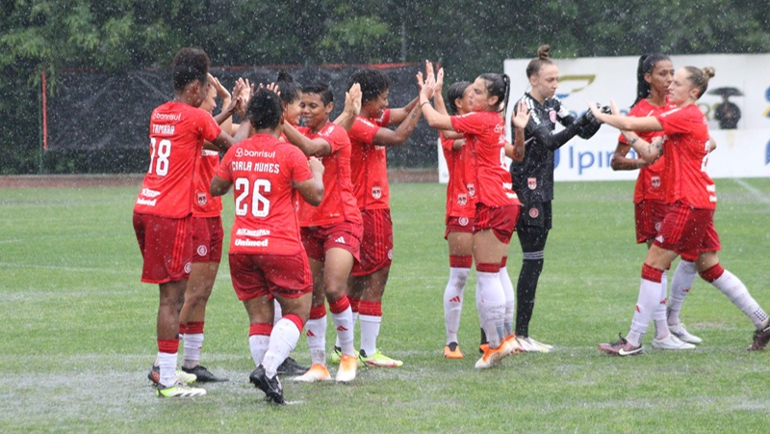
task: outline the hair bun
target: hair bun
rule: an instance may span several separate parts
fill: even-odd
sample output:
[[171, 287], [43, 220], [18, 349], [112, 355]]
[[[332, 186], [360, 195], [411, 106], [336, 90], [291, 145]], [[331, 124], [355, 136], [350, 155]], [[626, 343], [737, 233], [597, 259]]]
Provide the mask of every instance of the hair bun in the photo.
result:
[[537, 53], [539, 59], [544, 60], [549, 59], [550, 57], [550, 53], [551, 49], [550, 45], [546, 44], [539, 46]]
[[284, 82], [290, 83], [294, 81], [292, 75], [287, 71], [283, 69], [280, 69], [277, 78], [276, 82], [277, 81], [286, 81]]
[[702, 70], [705, 76], [709, 78], [709, 79], [714, 77], [715, 75], [715, 71], [714, 67], [709, 67], [711, 66], [707, 67], [704, 67]]

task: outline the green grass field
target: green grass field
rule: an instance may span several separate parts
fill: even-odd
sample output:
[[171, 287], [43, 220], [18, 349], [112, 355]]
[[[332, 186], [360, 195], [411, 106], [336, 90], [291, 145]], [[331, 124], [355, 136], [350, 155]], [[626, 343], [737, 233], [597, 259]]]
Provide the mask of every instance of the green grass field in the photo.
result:
[[[694, 433], [708, 432], [765, 433], [770, 425], [770, 353], [744, 351], [751, 341], [752, 325], [720, 292], [698, 279], [682, 310], [684, 323], [705, 342], [693, 352], [646, 351], [644, 356], [620, 359], [599, 354], [595, 346], [627, 333], [637, 295], [645, 248], [634, 244], [630, 182], [557, 183], [554, 218], [531, 331], [533, 338], [557, 346], [551, 354], [522, 354], [506, 359], [502, 367], [480, 372], [474, 369], [478, 331], [473, 276], [467, 288], [460, 341], [467, 358], [455, 362], [441, 357], [444, 340], [442, 296], [448, 273], [447, 247], [443, 238], [444, 186], [436, 184], [396, 184], [391, 187], [396, 252], [387, 291], [379, 345], [386, 353], [405, 360], [403, 368], [388, 370], [362, 368], [353, 385], [282, 383], [290, 405], [279, 407], [263, 403], [263, 394], [248, 383], [248, 374], [254, 369], [247, 343], [248, 323], [245, 311], [234, 295], [225, 258], [209, 304], [202, 364], [232, 381], [208, 386], [208, 396], [191, 400], [163, 400], [156, 398], [145, 375], [156, 354], [155, 326], [157, 287], [140, 283], [141, 259], [131, 226], [132, 205], [139, 188], [41, 189], [0, 189], [0, 320], [4, 324], [0, 341], [0, 432], [88, 432], [229, 433], [336, 432], [359, 433], [453, 432]], [[723, 245], [722, 264], [742, 279], [757, 300], [770, 311], [770, 179], [718, 180], [719, 205], [715, 220]], [[515, 284], [522, 254], [514, 236], [507, 268]], [[293, 355], [303, 364], [310, 361], [304, 336]], [[226, 196], [224, 218], [227, 230], [232, 220], [232, 196]], [[649, 349], [651, 330], [644, 340]]]

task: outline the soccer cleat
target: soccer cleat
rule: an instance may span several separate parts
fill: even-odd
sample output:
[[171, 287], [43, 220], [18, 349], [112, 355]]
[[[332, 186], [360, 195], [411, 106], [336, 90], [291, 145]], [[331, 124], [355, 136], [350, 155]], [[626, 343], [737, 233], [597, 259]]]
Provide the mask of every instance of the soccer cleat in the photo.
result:
[[339, 364], [341, 359], [341, 355], [342, 355], [340, 347], [335, 346], [330, 356], [330, 362], [333, 364]]
[[452, 342], [444, 347], [444, 352], [443, 354], [445, 358], [452, 359], [462, 359], [465, 357], [461, 351], [457, 342]]
[[277, 404], [285, 404], [282, 387], [277, 375], [275, 375], [271, 378], [267, 377], [264, 367], [260, 365], [249, 375], [249, 381], [266, 394], [267, 399]]
[[277, 375], [294, 376], [299, 376], [304, 374], [310, 369], [301, 365], [292, 358], [291, 357], [287, 357], [278, 368], [277, 371]]
[[230, 381], [226, 378], [218, 377], [213, 374], [206, 368], [200, 365], [193, 368], [188, 368], [182, 367], [182, 371], [187, 374], [194, 375], [197, 382], [225, 382]]
[[669, 334], [666, 338], [662, 339], [653, 339], [652, 347], [656, 349], [665, 350], [685, 350], [694, 349], [695, 345], [681, 341], [681, 340], [672, 334]]
[[520, 352], [535, 353], [548, 353], [552, 347], [548, 345], [542, 344], [529, 337], [517, 337], [516, 341], [520, 347]]
[[537, 341], [530, 337], [528, 337], [530, 343], [534, 344], [534, 345], [546, 350], [547, 351], [540, 351], [543, 352], [549, 352], [555, 348], [551, 345], [542, 343]]
[[475, 367], [477, 369], [488, 369], [501, 363], [502, 359], [512, 354], [513, 350], [512, 346], [505, 340], [501, 342], [500, 347], [494, 348], [487, 347], [482, 357], [476, 362]]
[[399, 367], [403, 366], [403, 362], [399, 360], [393, 359], [384, 355], [378, 350], [370, 356], [366, 356], [365, 350], [361, 349], [359, 355], [360, 360], [365, 364], [369, 366], [380, 367], [392, 368]]
[[324, 381], [330, 381], [331, 377], [328, 370], [325, 366], [318, 364], [313, 364], [303, 375], [299, 376], [293, 378], [293, 381], [309, 383], [319, 382]]
[[[178, 369], [175, 373], [178, 381], [184, 384], [190, 384], [196, 381], [197, 377], [193, 374], [188, 373]], [[149, 380], [156, 384], [160, 384], [160, 371], [159, 366], [153, 366], [147, 376]]]
[[668, 325], [669, 331], [680, 340], [687, 343], [694, 344], [698, 344], [702, 343], [702, 339], [696, 336], [689, 333], [685, 328], [684, 324], [681, 323], [676, 325]]
[[338, 371], [336, 375], [336, 382], [346, 383], [351, 382], [355, 379], [358, 364], [357, 359], [355, 356], [344, 354], [342, 354]]
[[[512, 354], [516, 354], [522, 352], [524, 352], [523, 351], [520, 344], [517, 339], [515, 333], [511, 333], [509, 336], [504, 339], [504, 340], [509, 346], [512, 353]], [[488, 344], [486, 346], [488, 349]]]
[[746, 350], [751, 351], [763, 350], [767, 345], [770, 340], [770, 318], [763, 323], [761, 328], [755, 330], [753, 337], [753, 343]]
[[641, 345], [637, 347], [632, 345], [624, 338], [619, 333], [619, 340], [613, 343], [603, 343], [598, 345], [598, 349], [610, 355], [625, 356], [632, 356], [642, 354], [642, 347]]
[[187, 398], [206, 395], [206, 390], [201, 388], [194, 388], [182, 383], [181, 381], [177, 381], [176, 384], [170, 387], [164, 387], [159, 384], [156, 390], [156, 396], [167, 398]]

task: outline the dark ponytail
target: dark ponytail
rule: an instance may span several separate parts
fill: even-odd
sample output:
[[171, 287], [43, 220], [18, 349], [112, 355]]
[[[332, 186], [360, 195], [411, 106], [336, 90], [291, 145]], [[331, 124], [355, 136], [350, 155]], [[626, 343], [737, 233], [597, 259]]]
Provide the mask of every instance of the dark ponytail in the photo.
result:
[[669, 57], [661, 53], [648, 53], [641, 56], [638, 63], [637, 74], [637, 92], [636, 99], [632, 105], [636, 105], [639, 101], [648, 97], [651, 91], [650, 84], [645, 79], [646, 74], [651, 74], [659, 62], [664, 61], [670, 61]]
[[489, 96], [498, 96], [498, 107], [497, 112], [502, 112], [506, 109], [508, 101], [508, 96], [510, 89], [510, 77], [506, 74], [501, 74], [487, 73], [482, 75], [479, 77], [487, 82], [487, 89]]
[[275, 83], [280, 91], [280, 97], [283, 102], [288, 105], [300, 98], [301, 88], [300, 84], [295, 81], [290, 73], [283, 69], [279, 71], [277, 79]]
[[458, 108], [456, 104], [456, 99], [462, 99], [466, 90], [470, 84], [468, 81], [460, 81], [451, 85], [448, 91], [447, 98], [449, 106], [450, 112], [456, 115]]

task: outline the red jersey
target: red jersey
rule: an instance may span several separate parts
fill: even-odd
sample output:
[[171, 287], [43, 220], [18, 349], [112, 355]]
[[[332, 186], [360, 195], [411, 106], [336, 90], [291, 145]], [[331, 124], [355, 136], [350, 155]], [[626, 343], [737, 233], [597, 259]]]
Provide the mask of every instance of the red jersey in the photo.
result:
[[386, 147], [373, 145], [373, 140], [376, 133], [380, 128], [388, 125], [391, 110], [385, 110], [382, 117], [378, 119], [372, 119], [359, 116], [355, 119], [353, 125], [348, 133], [351, 143], [351, 180], [359, 209], [389, 209], [389, 188], [387, 174]]
[[498, 112], [473, 112], [464, 115], [451, 117], [452, 126], [455, 131], [462, 133], [476, 160], [475, 175], [475, 188], [478, 202], [493, 208], [507, 205], [519, 205], [518, 197], [512, 189], [512, 183], [511, 176], [507, 169], [505, 159], [505, 145], [506, 144], [504, 121]]
[[706, 174], [706, 167], [708, 159], [710, 146], [710, 138], [705, 117], [696, 104], [692, 104], [682, 108], [677, 108], [655, 116], [663, 127], [665, 135], [663, 147], [666, 156], [663, 183], [666, 194], [666, 203], [671, 203], [679, 201], [694, 208], [703, 209], [715, 209], [717, 200], [713, 180]]
[[193, 206], [193, 216], [203, 218], [220, 216], [222, 210], [221, 197], [214, 197], [210, 195], [210, 189], [211, 181], [219, 164], [219, 152], [214, 150], [202, 149], [201, 159], [194, 176], [195, 180], [195, 190]]
[[233, 182], [235, 207], [235, 218], [231, 233], [230, 253], [251, 254], [294, 255], [303, 250], [300, 233], [292, 200], [293, 182], [301, 182], [312, 178], [306, 157], [299, 149], [270, 135], [257, 134], [229, 149], [215, 175]]
[[[640, 169], [635, 188], [633, 202], [640, 203], [644, 200], [652, 200], [661, 201], [665, 200], [665, 193], [663, 189], [661, 180], [664, 168], [664, 156], [662, 156], [652, 164]], [[670, 110], [675, 107], [667, 102], [661, 106], [656, 106], [649, 103], [646, 99], [642, 99], [629, 111], [628, 116], [637, 117], [644, 117], [655, 116]], [[650, 143], [656, 137], [664, 135], [662, 131], [637, 132], [637, 134], [641, 139]], [[619, 139], [620, 143], [627, 144], [627, 141], [621, 133]]]
[[333, 123], [328, 123], [315, 134], [311, 133], [307, 127], [299, 130], [310, 139], [321, 138], [328, 142], [331, 147], [331, 153], [318, 157], [322, 162], [325, 168], [323, 177], [324, 191], [324, 196], [321, 202], [316, 208], [299, 199], [298, 217], [301, 227], [322, 226], [346, 221], [358, 224], [362, 222], [361, 216], [353, 192], [350, 169], [351, 143], [345, 129]]
[[439, 133], [443, 154], [447, 163], [449, 175], [449, 180], [447, 186], [446, 218], [455, 217], [466, 217], [473, 220], [475, 213], [475, 205], [476, 201], [475, 192], [475, 181], [473, 178], [475, 175], [475, 163], [474, 158], [469, 146], [467, 144], [456, 150], [452, 149], [456, 140], [446, 138], [442, 133]]
[[156, 108], [152, 113], [150, 125], [151, 158], [149, 169], [143, 180], [142, 188], [135, 203], [134, 212], [172, 218], [184, 218], [192, 213], [194, 186], [194, 173], [199, 162], [204, 140], [211, 141], [215, 140], [222, 130], [208, 112], [181, 102], [168, 102]]

